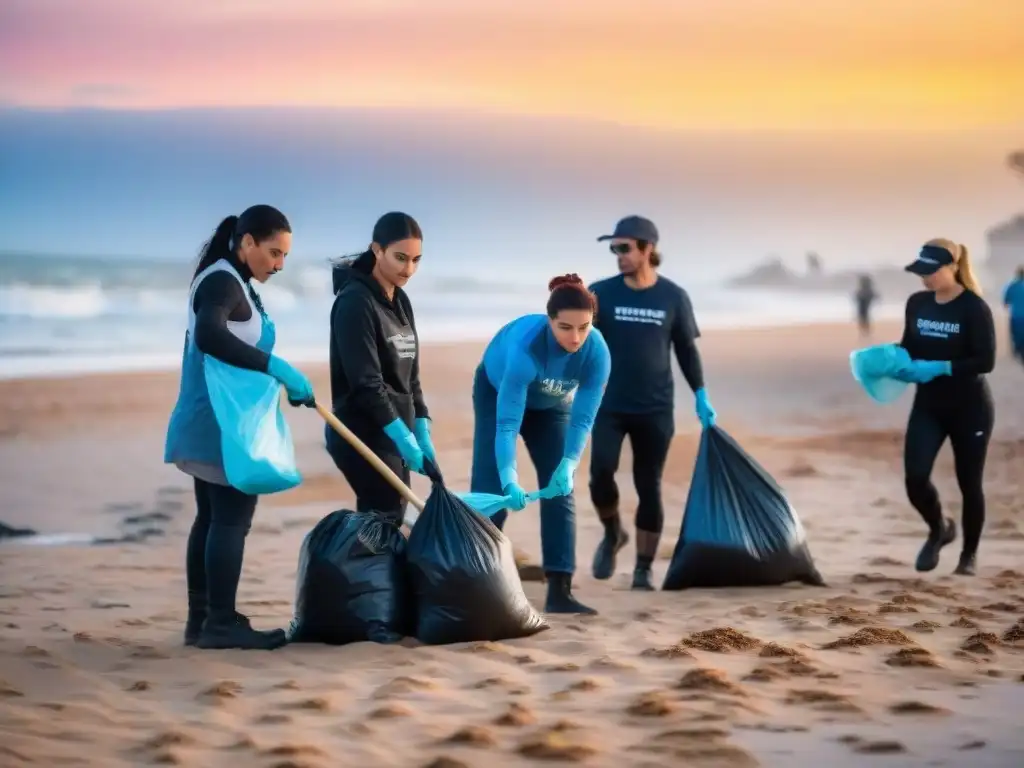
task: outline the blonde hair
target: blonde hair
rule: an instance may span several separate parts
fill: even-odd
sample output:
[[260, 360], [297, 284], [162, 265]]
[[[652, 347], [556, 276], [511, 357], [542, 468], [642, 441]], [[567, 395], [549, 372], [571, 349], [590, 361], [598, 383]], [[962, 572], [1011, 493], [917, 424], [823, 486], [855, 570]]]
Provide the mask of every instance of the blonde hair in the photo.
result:
[[973, 270], [968, 249], [965, 245], [943, 238], [936, 238], [928, 241], [925, 245], [939, 247], [948, 251], [953, 259], [953, 267], [957, 281], [965, 288], [979, 296], [982, 296], [982, 289]]

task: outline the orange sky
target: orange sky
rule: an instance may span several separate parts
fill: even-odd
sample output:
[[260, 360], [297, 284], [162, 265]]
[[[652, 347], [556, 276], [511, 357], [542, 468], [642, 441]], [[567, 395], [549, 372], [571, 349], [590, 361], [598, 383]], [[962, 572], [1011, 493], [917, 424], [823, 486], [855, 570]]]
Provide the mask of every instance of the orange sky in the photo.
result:
[[1024, 123], [1024, 0], [291, 0], [4, 0], [0, 5], [0, 103], [42, 107], [80, 105], [139, 108], [268, 104], [446, 106], [505, 110], [528, 114], [566, 114], [660, 127], [789, 128], [793, 127], [960, 128]]

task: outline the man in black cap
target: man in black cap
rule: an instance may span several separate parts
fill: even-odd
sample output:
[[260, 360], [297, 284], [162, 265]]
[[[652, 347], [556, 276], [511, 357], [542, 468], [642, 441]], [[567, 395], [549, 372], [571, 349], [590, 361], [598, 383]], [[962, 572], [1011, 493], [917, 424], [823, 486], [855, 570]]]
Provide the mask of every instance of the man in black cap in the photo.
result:
[[595, 579], [609, 579], [615, 571], [617, 553], [630, 539], [621, 526], [618, 489], [615, 480], [623, 441], [628, 435], [633, 453], [633, 476], [639, 502], [636, 514], [636, 560], [632, 588], [652, 591], [651, 565], [658, 549], [664, 517], [661, 493], [662, 472], [674, 432], [674, 386], [670, 357], [673, 350], [689, 387], [696, 393], [696, 412], [704, 428], [714, 425], [716, 414], [707, 397], [696, 339], [700, 335], [688, 294], [683, 288], [656, 272], [662, 258], [657, 249], [659, 235], [652, 221], [636, 215], [620, 219], [613, 233], [597, 239], [610, 242], [609, 248], [618, 260], [619, 275], [596, 282], [590, 288], [598, 296], [598, 313], [594, 321], [609, 346], [612, 360], [611, 376], [591, 435], [590, 493], [606, 533], [594, 556], [592, 569]]

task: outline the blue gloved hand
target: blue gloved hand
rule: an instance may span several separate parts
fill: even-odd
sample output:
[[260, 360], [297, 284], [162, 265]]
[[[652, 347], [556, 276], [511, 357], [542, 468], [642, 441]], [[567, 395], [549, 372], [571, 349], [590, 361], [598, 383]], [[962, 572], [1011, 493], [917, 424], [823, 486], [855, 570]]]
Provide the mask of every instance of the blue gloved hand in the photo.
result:
[[911, 367], [906, 373], [906, 381], [918, 384], [928, 383], [939, 376], [946, 375], [951, 375], [951, 361], [944, 361], [914, 360]]
[[709, 399], [705, 388], [702, 387], [695, 392], [696, 402], [696, 413], [703, 428], [708, 428], [714, 426], [717, 417], [717, 413], [712, 406]]
[[513, 511], [520, 511], [526, 507], [528, 501], [526, 491], [516, 482], [511, 482], [504, 487], [502, 493], [504, 496], [509, 497], [509, 508]]
[[422, 474], [424, 454], [416, 438], [403, 421], [399, 418], [384, 427], [384, 432], [395, 444], [404, 462], [412, 471]]
[[574, 487], [574, 474], [579, 462], [566, 457], [562, 459], [552, 476], [551, 480], [548, 487], [554, 495], [561, 496], [572, 494]]
[[430, 431], [431, 422], [429, 418], [416, 418], [414, 425], [414, 434], [418, 444], [425, 458], [431, 462], [436, 466], [437, 464], [435, 448], [432, 442]]
[[290, 404], [295, 406], [302, 405], [312, 406], [315, 402], [313, 388], [309, 378], [282, 358], [271, 355], [268, 362], [267, 373], [281, 383], [284, 387]]

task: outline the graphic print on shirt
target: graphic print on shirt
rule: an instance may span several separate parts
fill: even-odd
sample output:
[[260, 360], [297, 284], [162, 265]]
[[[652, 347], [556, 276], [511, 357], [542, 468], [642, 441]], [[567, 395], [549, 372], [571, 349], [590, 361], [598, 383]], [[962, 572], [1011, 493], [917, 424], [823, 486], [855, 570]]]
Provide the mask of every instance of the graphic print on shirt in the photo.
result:
[[399, 359], [410, 359], [416, 357], [416, 338], [415, 334], [409, 333], [396, 333], [387, 337], [387, 341], [394, 349]]
[[659, 326], [663, 326], [668, 313], [664, 310], [640, 307], [620, 306], [614, 306], [614, 321], [654, 324]]
[[954, 336], [959, 336], [961, 330], [959, 322], [948, 322], [931, 320], [924, 318], [918, 318], [916, 322], [916, 327], [919, 335], [933, 338], [948, 339]]
[[564, 380], [553, 378], [543, 378], [538, 381], [538, 390], [545, 395], [557, 398], [571, 399], [579, 385], [579, 381], [575, 379]]

